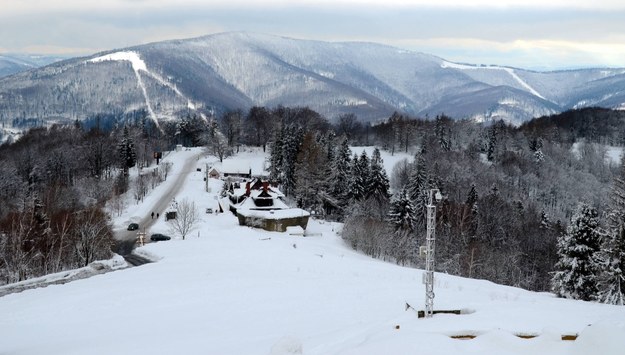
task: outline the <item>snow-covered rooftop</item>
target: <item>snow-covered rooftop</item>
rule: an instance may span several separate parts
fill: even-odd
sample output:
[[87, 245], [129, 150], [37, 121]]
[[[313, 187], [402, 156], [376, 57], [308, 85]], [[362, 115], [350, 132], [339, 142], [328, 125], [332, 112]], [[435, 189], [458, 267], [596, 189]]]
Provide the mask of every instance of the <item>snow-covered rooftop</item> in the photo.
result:
[[249, 161], [241, 160], [242, 161], [234, 160], [227, 160], [220, 164], [215, 164], [214, 168], [216, 168], [219, 172], [223, 173], [234, 174], [250, 174], [251, 165]]
[[272, 220], [291, 218], [304, 217], [310, 216], [309, 212], [299, 208], [275, 209], [270, 210], [260, 209], [254, 209], [238, 208], [237, 213], [245, 217], [253, 217]]

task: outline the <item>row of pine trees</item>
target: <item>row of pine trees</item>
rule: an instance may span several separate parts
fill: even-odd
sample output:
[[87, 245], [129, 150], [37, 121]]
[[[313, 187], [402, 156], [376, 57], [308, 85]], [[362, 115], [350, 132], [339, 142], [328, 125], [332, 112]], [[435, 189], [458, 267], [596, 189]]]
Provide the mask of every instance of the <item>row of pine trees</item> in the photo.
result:
[[[479, 187], [479, 181], [473, 180], [462, 191], [452, 177], [468, 180], [471, 175], [466, 169], [482, 169], [495, 172], [516, 159], [528, 159], [529, 176], [546, 176], [553, 148], [544, 144], [539, 134], [527, 139], [526, 158], [517, 152], [512, 153], [511, 137], [523, 134], [500, 123], [484, 129], [482, 153], [468, 157], [454, 141], [454, 123], [436, 119], [430, 136], [426, 125], [412, 162], [402, 162], [388, 178], [378, 148], [369, 157], [366, 152], [351, 152], [346, 136], [335, 136], [333, 131], [317, 131], [290, 124], [281, 125], [269, 143], [271, 180], [280, 182], [284, 192], [300, 207], [313, 211], [318, 215], [344, 222], [342, 237], [350, 246], [370, 256], [414, 267], [423, 267], [424, 260], [419, 254], [419, 246], [425, 244], [426, 207], [429, 189], [440, 189], [446, 197], [437, 207], [437, 271], [484, 279], [536, 290], [551, 290], [563, 297], [622, 304], [625, 285], [622, 272], [625, 265], [625, 252], [623, 230], [625, 209], [624, 169], [614, 183], [610, 216], [603, 224], [598, 215], [589, 217], [596, 208], [587, 203], [577, 208], [567, 221], [550, 219], [546, 209], [555, 205], [531, 203], [512, 199], [516, 192], [500, 189], [501, 184]], [[390, 180], [395, 180], [394, 189], [390, 187]], [[374, 135], [375, 140], [387, 137]], [[442, 129], [445, 124], [453, 128]], [[471, 174], [479, 175], [479, 170]]]

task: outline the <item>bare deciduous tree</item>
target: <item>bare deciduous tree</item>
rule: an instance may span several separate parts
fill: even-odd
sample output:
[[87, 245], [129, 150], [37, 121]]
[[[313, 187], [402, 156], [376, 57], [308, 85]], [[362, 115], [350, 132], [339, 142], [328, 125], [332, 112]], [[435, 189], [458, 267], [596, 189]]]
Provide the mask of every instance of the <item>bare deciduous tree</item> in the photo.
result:
[[194, 202], [189, 202], [186, 198], [177, 204], [176, 218], [170, 220], [170, 228], [173, 233], [179, 234], [182, 238], [184, 240], [187, 234], [196, 228], [198, 223], [200, 222], [200, 217], [198, 211]]
[[80, 212], [77, 219], [75, 235], [76, 241], [75, 246], [75, 250], [81, 266], [86, 266], [96, 260], [107, 259], [111, 257], [111, 247], [113, 243], [112, 231], [107, 223], [106, 216], [102, 211], [96, 208], [91, 208]]
[[221, 163], [225, 157], [229, 156], [230, 150], [228, 146], [226, 138], [221, 132], [217, 131], [214, 136], [210, 144], [210, 148], [213, 154], [219, 158]]
[[159, 166], [161, 166], [160, 171], [162, 175], [162, 179], [164, 182], [167, 178], [172, 169], [172, 163], [170, 162], [164, 162]]

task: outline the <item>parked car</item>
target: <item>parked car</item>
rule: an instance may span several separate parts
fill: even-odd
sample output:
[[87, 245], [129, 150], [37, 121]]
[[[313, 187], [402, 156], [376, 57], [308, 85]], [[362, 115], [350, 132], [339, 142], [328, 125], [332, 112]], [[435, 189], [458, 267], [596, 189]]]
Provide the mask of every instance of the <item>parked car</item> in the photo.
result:
[[131, 223], [127, 226], [129, 227], [126, 229], [130, 231], [139, 229], [139, 225], [136, 223]]
[[152, 234], [150, 238], [153, 241], [164, 241], [172, 239], [170, 238], [172, 237], [159, 233], [154, 233], [156, 234]]

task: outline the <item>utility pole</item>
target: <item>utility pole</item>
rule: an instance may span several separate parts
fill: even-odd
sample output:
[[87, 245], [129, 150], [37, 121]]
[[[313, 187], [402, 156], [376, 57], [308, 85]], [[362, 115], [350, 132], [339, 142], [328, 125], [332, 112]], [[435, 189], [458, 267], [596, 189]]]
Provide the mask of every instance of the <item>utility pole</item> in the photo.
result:
[[206, 192], [210, 192], [209, 189], [209, 166], [207, 162], [205, 165], [205, 178], [204, 176], [205, 184], [205, 190]]
[[144, 246], [145, 244], [145, 240], [146, 234], [145, 230], [141, 232], [137, 232], [137, 241], [138, 246]]
[[436, 202], [440, 201], [442, 197], [438, 189], [429, 189], [429, 202], [427, 206], [427, 213], [426, 220], [427, 224], [426, 235], [426, 268], [424, 281], [425, 285], [425, 317], [432, 317], [433, 313], [434, 293], [433, 289], [434, 285], [435, 250], [435, 238], [436, 216], [436, 208], [434, 198]]

